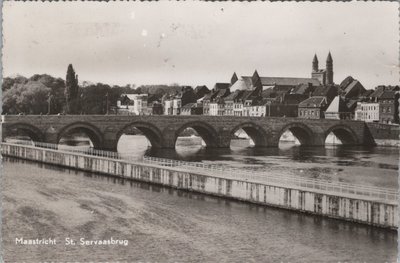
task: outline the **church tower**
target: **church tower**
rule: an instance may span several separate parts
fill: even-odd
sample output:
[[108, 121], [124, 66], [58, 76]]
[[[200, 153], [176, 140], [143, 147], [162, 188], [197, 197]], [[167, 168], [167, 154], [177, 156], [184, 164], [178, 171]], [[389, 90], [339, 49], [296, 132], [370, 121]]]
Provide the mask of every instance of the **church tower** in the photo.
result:
[[333, 62], [332, 57], [330, 51], [329, 53], [326, 62], [326, 84], [331, 85], [333, 85], [334, 84], [333, 79]]
[[316, 54], [315, 53], [312, 63], [312, 72], [317, 72], [319, 68], [318, 67], [318, 59]]

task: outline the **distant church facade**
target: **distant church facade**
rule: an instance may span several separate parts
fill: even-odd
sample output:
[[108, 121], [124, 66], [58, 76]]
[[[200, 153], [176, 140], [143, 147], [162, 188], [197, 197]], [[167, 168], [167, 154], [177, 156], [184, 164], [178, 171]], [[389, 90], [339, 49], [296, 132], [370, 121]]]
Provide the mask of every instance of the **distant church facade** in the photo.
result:
[[324, 69], [319, 69], [319, 63], [316, 53], [314, 56], [312, 63], [312, 68], [311, 77], [314, 79], [318, 79], [322, 85], [332, 85], [334, 84], [333, 79], [333, 62], [332, 57], [330, 51], [329, 53], [326, 60], [326, 68]]

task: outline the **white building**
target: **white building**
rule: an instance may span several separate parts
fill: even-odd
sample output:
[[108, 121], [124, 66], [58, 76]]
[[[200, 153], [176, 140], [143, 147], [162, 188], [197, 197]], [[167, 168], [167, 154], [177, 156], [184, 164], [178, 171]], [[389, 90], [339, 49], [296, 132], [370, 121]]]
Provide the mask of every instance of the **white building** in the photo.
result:
[[216, 102], [211, 102], [209, 105], [209, 115], [214, 116], [224, 116], [225, 114], [225, 103], [221, 102], [220, 103]]
[[147, 103], [148, 101], [148, 95], [146, 94], [121, 94], [121, 99], [117, 101], [117, 106], [118, 112], [136, 115], [149, 115], [151, 112], [151, 108], [149, 108]]
[[236, 116], [243, 116], [243, 108], [244, 106], [242, 102], [234, 102], [233, 107], [233, 115]]
[[164, 109], [164, 115], [172, 115], [173, 113], [173, 100], [171, 99], [165, 99], [163, 103]]
[[179, 97], [175, 97], [172, 102], [172, 107], [173, 105], [172, 115], [180, 115], [181, 111], [182, 103], [182, 99]]
[[355, 120], [358, 120], [368, 122], [379, 122], [379, 103], [361, 102], [357, 102], [357, 107], [355, 113]]
[[265, 105], [257, 104], [259, 105], [254, 105], [249, 107], [249, 116], [254, 117], [265, 117], [266, 115], [266, 105], [264, 104]]

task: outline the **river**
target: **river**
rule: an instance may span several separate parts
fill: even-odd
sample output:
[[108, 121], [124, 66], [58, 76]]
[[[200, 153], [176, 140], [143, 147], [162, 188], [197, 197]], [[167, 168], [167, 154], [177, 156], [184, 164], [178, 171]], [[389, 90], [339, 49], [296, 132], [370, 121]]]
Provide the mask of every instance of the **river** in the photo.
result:
[[398, 188], [399, 149], [394, 147], [382, 147], [344, 146], [340, 145], [321, 147], [306, 147], [295, 145], [290, 142], [281, 142], [280, 148], [264, 148], [244, 147], [250, 144], [244, 140], [238, 140], [234, 142], [230, 149], [208, 149], [195, 142], [199, 141], [194, 137], [194, 143], [190, 145], [187, 138], [180, 137], [177, 142], [176, 150], [164, 149], [152, 149], [146, 138], [140, 135], [123, 135], [119, 141], [118, 150], [122, 154], [140, 159], [143, 155], [180, 160], [202, 162], [204, 163], [243, 169], [249, 169], [278, 174], [297, 176], [357, 184], [362, 184], [388, 188]]
[[[3, 216], [2, 233], [4, 258], [6, 262], [80, 261], [177, 262], [397, 262], [397, 233], [393, 231], [267, 207], [228, 200], [109, 177], [92, 174], [10, 158], [3, 158], [2, 196]], [[117, 149], [122, 153], [139, 158], [144, 154], [166, 158], [171, 158], [259, 170], [266, 170], [272, 173], [287, 173], [293, 175], [367, 184], [397, 189], [398, 149], [392, 148], [339, 147], [311, 148], [283, 144], [280, 149], [262, 149], [234, 147], [230, 150], [210, 150], [180, 142], [176, 150], [153, 150], [148, 148], [148, 142], [142, 136], [123, 136]], [[88, 239], [126, 239], [130, 242], [126, 246], [66, 246], [64, 241], [67, 237], [77, 240], [82, 237]], [[57, 238], [57, 244], [52, 246], [15, 245], [16, 237], [35, 238]]]

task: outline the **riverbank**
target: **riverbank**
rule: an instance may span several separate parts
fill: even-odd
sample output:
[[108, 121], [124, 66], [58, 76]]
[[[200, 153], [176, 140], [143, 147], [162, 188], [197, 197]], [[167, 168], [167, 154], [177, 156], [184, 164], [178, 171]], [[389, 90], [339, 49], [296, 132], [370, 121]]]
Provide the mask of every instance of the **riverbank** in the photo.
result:
[[[15, 157], [77, 169], [92, 172], [97, 172], [140, 181], [153, 183], [174, 188], [202, 193], [288, 209], [323, 216], [382, 227], [395, 229], [398, 225], [397, 202], [397, 193], [388, 189], [374, 188], [366, 186], [328, 183], [320, 180], [294, 180], [294, 178], [278, 178], [239, 174], [230, 173], [221, 173], [217, 170], [208, 171], [197, 167], [175, 166], [167, 167], [171, 164], [167, 159], [167, 163], [151, 160], [145, 162], [129, 161], [107, 157], [90, 156], [77, 152], [69, 152], [22, 145], [17, 145], [2, 143], [2, 155]], [[104, 153], [111, 157], [110, 153]]]

